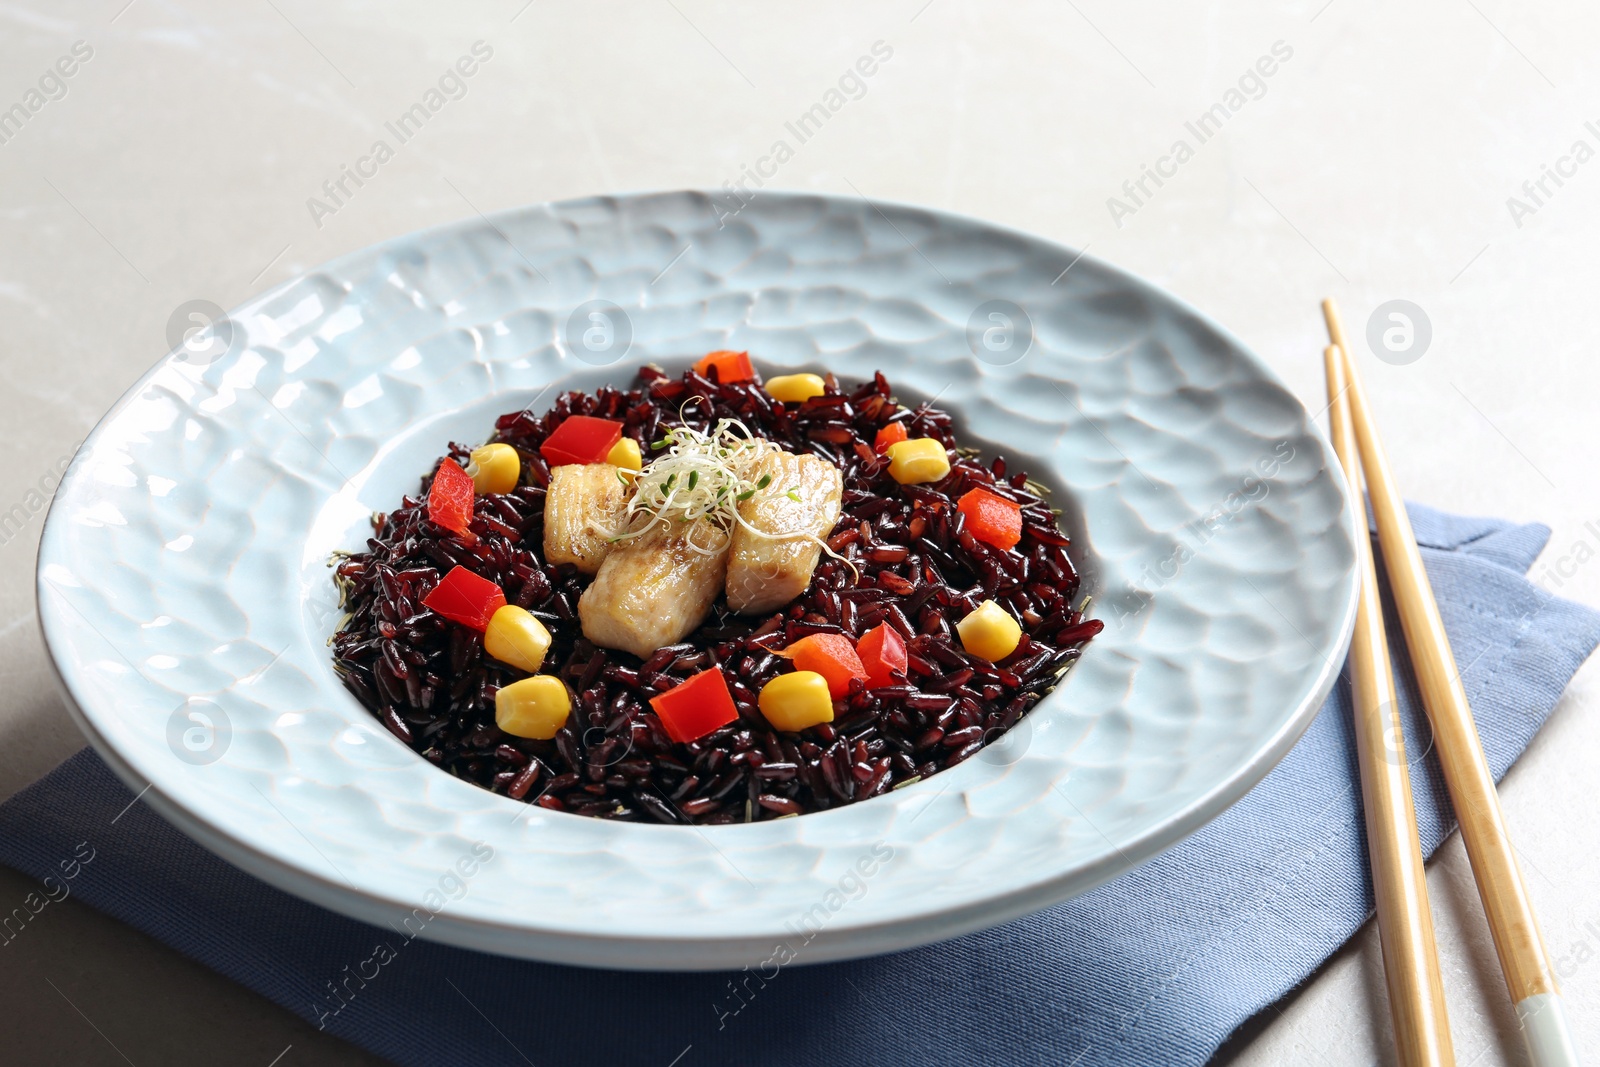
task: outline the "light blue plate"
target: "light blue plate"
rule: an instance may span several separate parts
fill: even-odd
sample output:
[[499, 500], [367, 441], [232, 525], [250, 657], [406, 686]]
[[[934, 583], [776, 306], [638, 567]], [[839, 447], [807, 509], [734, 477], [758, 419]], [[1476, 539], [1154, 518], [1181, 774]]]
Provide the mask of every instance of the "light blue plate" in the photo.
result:
[[[39, 605], [46, 638], [78, 721], [107, 762], [167, 818], [241, 868], [332, 909], [466, 947], [579, 964], [687, 969], [757, 965], [785, 938], [810, 962], [887, 952], [985, 927], [1083, 892], [1180, 839], [1232, 803], [1277, 762], [1306, 727], [1337, 675], [1354, 616], [1353, 517], [1342, 477], [1302, 406], [1271, 372], [1210, 320], [1135, 278], [1054, 243], [947, 213], [847, 199], [764, 192], [731, 219], [701, 192], [588, 199], [524, 208], [409, 235], [342, 258], [246, 303], [141, 379], [94, 431], [53, 505], [39, 551]], [[394, 739], [338, 683], [324, 642], [338, 625], [328, 554], [363, 546], [370, 512], [389, 509], [451, 441], [485, 439], [496, 414], [610, 381], [623, 385], [646, 360], [676, 367], [712, 348], [747, 348], [762, 368], [828, 368], [848, 381], [882, 369], [904, 397], [935, 397], [958, 416], [965, 439], [1060, 488], [1064, 519], [1105, 629], [1061, 688], [981, 756], [929, 780], [841, 810], [756, 825], [706, 828], [614, 824], [515, 803], [443, 774]]]

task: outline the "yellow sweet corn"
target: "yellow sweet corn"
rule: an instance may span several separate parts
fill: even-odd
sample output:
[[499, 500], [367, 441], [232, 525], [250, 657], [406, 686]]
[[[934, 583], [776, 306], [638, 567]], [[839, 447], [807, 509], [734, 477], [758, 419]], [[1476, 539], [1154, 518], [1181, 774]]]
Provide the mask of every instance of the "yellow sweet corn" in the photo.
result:
[[484, 633], [484, 648], [495, 659], [531, 673], [537, 672], [542, 665], [552, 641], [551, 635], [545, 626], [527, 611], [515, 605], [505, 605], [496, 610]]
[[497, 726], [503, 731], [514, 736], [543, 740], [553, 739], [570, 716], [571, 702], [567, 688], [557, 677], [550, 675], [534, 675], [498, 689], [495, 700], [495, 717]]
[[467, 469], [471, 475], [477, 492], [500, 494], [511, 492], [517, 486], [521, 468], [521, 459], [513, 447], [502, 443], [491, 443], [472, 451]]
[[824, 378], [808, 372], [770, 378], [765, 384], [766, 391], [777, 401], [798, 403], [824, 394], [826, 390]]
[[1003, 660], [1017, 649], [1021, 636], [1021, 626], [1009, 613], [993, 600], [986, 600], [955, 625], [962, 644], [967, 652], [992, 662]]
[[833, 720], [833, 705], [826, 679], [820, 673], [809, 671], [797, 671], [775, 677], [762, 688], [758, 698], [758, 706], [763, 715], [776, 730], [793, 732]]
[[612, 448], [606, 458], [606, 462], [622, 469], [637, 472], [642, 470], [642, 456], [639, 443], [632, 438], [624, 436]]
[[890, 475], [901, 484], [919, 484], [939, 481], [949, 474], [950, 466], [945, 448], [939, 441], [929, 438], [912, 438], [889, 446], [887, 454], [890, 458]]

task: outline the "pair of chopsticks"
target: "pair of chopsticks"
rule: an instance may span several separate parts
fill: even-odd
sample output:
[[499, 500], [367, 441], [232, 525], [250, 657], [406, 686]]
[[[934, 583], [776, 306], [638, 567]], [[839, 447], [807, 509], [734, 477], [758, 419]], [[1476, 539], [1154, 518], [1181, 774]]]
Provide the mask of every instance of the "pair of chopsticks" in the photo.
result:
[[[1381, 553], [1416, 673], [1437, 751], [1499, 959], [1534, 1067], [1575, 1067], [1579, 1064], [1552, 965], [1542, 940], [1434, 595], [1334, 302], [1325, 299], [1322, 306], [1331, 343], [1324, 352], [1333, 442], [1359, 510], [1365, 480], [1377, 526]], [[1454, 1060], [1403, 739], [1370, 542], [1362, 530], [1355, 547], [1362, 584], [1350, 659], [1358, 755], [1383, 958], [1400, 1064], [1453, 1064]]]

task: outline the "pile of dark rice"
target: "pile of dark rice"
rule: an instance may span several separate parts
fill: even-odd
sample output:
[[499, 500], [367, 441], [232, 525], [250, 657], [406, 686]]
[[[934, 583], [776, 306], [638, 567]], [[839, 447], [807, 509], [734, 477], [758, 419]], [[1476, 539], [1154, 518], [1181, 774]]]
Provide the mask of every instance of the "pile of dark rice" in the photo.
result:
[[[902, 408], [882, 375], [846, 394], [829, 374], [827, 394], [788, 411], [754, 382], [719, 384], [690, 371], [679, 380], [646, 366], [633, 389], [564, 394], [543, 415], [524, 410], [498, 418], [495, 439], [515, 446], [523, 460], [522, 484], [513, 493], [477, 497], [472, 546], [427, 520], [426, 487], [387, 516], [376, 516], [368, 550], [340, 561], [335, 574], [349, 618], [331, 643], [347, 688], [396, 736], [443, 770], [488, 789], [555, 810], [625, 820], [709, 824], [756, 821], [838, 807], [935, 774], [974, 755], [1012, 726], [1055, 685], [1103, 623], [1084, 619], [1073, 603], [1080, 583], [1052, 511], [1022, 472], [1009, 473], [1003, 457], [986, 464], [965, 452], [939, 484], [901, 486], [871, 446], [877, 431], [892, 420], [954, 448], [950, 416], [929, 406]], [[684, 643], [661, 649], [647, 660], [594, 646], [581, 635], [575, 605], [589, 578], [543, 561], [543, 504], [549, 472], [537, 446], [571, 413], [622, 420], [648, 456], [665, 428], [686, 423], [704, 431], [718, 417], [732, 417], [789, 450], [823, 455], [843, 470], [842, 516], [827, 542], [858, 569], [825, 554], [804, 597], [764, 619], [734, 615], [719, 601], [709, 620]], [[500, 584], [509, 599], [544, 620], [555, 639], [544, 666], [566, 680], [574, 695], [574, 715], [553, 741], [507, 736], [494, 725], [494, 692], [523, 675], [484, 654], [481, 635], [422, 608], [423, 596], [456, 564]], [[885, 620], [906, 638], [910, 664], [906, 684], [854, 692], [835, 703], [835, 721], [789, 735], [770, 729], [757, 709], [757, 694], [785, 662], [774, 652], [809, 634], [842, 632], [856, 638]], [[741, 719], [691, 744], [672, 743], [648, 704], [649, 698], [714, 665], [725, 673]], [[1016, 653], [996, 665], [962, 652], [953, 624], [991, 597], [1024, 623]], [[1023, 540], [1008, 552], [974, 539], [954, 502], [977, 485], [1022, 504]], [[464, 462], [469, 449], [452, 444], [451, 456]]]

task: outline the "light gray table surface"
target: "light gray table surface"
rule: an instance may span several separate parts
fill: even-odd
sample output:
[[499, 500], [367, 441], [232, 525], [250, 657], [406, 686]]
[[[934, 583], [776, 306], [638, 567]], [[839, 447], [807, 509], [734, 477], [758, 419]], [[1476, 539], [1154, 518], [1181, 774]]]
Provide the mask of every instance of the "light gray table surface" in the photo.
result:
[[[84, 744], [57, 696], [34, 618], [32, 578], [44, 483], [123, 390], [168, 349], [168, 318], [191, 298], [227, 306], [324, 260], [396, 234], [502, 207], [584, 194], [734, 183], [878, 41], [893, 55], [765, 185], [916, 202], [985, 217], [1071, 244], [1148, 277], [1215, 316], [1264, 357], [1315, 410], [1322, 406], [1320, 297], [1336, 295], [1356, 333], [1386, 300], [1412, 300], [1432, 324], [1429, 349], [1406, 366], [1360, 355], [1400, 480], [1410, 496], [1451, 510], [1548, 523], [1555, 535], [1533, 573], [1544, 587], [1600, 604], [1600, 469], [1595, 252], [1600, 234], [1600, 85], [1592, 57], [1600, 10], [1570, 2], [1530, 8], [1499, 0], [1192, 4], [1078, 0], [985, 5], [966, 0], [738, 4], [705, 0], [394, 2], [99, 0], [95, 3], [0, 0], [0, 110], [21, 103], [28, 117], [0, 123], [0, 578], [0, 797], [26, 786]], [[0, 951], [6, 1063], [379, 1063], [153, 941], [69, 899]], [[1501, 793], [1588, 1060], [1600, 1064], [1600, 789], [1600, 669], [1588, 664]], [[1228, 1044], [1220, 1062], [1347, 1065], [1392, 1061], [1377, 939], [1370, 925], [1309, 982]], [[1462, 1064], [1522, 1063], [1511, 1015], [1460, 842], [1453, 837], [1429, 871], [1457, 1050]], [[476, 41], [493, 50], [466, 89], [331, 213], [307, 206]], [[30, 881], [0, 870], [0, 904], [23, 898]], [[1189, 126], [1209, 112], [1217, 129], [1202, 141]], [[1277, 47], [1271, 77], [1247, 77]]]

